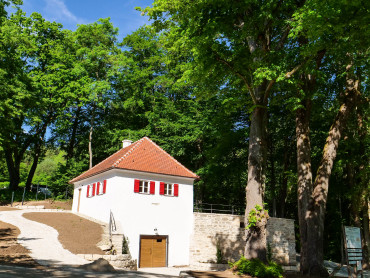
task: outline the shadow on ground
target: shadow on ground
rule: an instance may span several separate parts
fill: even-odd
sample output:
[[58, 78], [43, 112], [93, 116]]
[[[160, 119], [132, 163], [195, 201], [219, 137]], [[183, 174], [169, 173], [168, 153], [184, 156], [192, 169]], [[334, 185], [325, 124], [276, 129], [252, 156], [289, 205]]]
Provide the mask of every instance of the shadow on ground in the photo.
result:
[[27, 278], [42, 277], [55, 277], [59, 278], [70, 277], [75, 278], [79, 277], [84, 278], [92, 277], [111, 278], [115, 277], [142, 278], [158, 278], [162, 277], [166, 278], [172, 278], [177, 276], [164, 275], [160, 274], [147, 273], [132, 271], [117, 271], [109, 273], [95, 272], [90, 272], [80, 269], [69, 266], [64, 266], [59, 268], [39, 269], [30, 268], [14, 266], [10, 266], [0, 265], [0, 277], [23, 277]]

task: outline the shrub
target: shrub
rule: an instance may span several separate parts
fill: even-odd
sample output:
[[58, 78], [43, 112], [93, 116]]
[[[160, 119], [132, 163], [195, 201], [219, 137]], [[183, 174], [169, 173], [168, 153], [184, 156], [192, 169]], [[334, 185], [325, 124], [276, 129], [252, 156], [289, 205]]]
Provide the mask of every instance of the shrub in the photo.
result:
[[281, 266], [274, 262], [269, 262], [266, 266], [262, 261], [258, 259], [255, 259], [247, 260], [243, 255], [238, 262], [232, 263], [230, 263], [230, 265], [233, 270], [238, 272], [238, 274], [247, 274], [255, 277], [268, 278], [279, 278], [283, 277], [283, 270]]

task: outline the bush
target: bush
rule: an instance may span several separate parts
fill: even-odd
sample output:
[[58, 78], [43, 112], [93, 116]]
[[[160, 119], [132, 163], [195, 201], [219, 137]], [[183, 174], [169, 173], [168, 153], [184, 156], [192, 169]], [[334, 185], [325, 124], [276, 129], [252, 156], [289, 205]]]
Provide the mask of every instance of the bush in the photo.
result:
[[268, 278], [279, 278], [283, 277], [283, 270], [281, 266], [274, 262], [269, 262], [266, 266], [261, 260], [255, 259], [247, 260], [243, 255], [240, 260], [234, 263], [230, 263], [230, 266], [233, 270], [238, 272], [238, 274], [247, 274], [255, 277]]

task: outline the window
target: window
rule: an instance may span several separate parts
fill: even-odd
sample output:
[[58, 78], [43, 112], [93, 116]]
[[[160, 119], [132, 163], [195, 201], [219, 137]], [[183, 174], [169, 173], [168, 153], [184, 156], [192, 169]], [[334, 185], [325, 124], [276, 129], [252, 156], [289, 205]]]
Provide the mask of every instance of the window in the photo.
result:
[[107, 180], [104, 180], [102, 181], [87, 185], [87, 192], [86, 196], [88, 197], [92, 197], [96, 195], [101, 195], [106, 193], [106, 188]]
[[149, 192], [149, 182], [147, 181], [140, 181], [139, 188], [139, 193], [144, 193], [148, 194]]
[[160, 195], [171, 196], [178, 196], [179, 185], [178, 184], [174, 184], [161, 182], [160, 185]]
[[107, 180], [104, 180], [100, 182], [97, 182], [97, 186], [96, 191], [97, 195], [101, 195], [106, 193], [106, 188]]
[[89, 197], [93, 197], [95, 194], [95, 190], [96, 184], [94, 183], [95, 184], [91, 184], [87, 185], [87, 195], [85, 196]]
[[152, 195], [155, 194], [155, 182], [153, 181], [139, 180], [135, 180], [134, 183], [134, 191], [135, 193], [152, 194]]
[[173, 184], [171, 184], [165, 183], [164, 186], [164, 195], [174, 196], [173, 195]]

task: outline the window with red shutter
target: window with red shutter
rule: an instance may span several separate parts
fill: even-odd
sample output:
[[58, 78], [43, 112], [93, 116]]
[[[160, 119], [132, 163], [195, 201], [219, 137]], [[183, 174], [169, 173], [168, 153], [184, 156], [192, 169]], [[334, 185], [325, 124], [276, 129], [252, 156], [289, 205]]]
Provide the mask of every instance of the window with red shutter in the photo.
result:
[[86, 197], [90, 197], [89, 196], [90, 185], [87, 185], [87, 193]]
[[134, 191], [135, 193], [139, 193], [140, 191], [140, 180], [135, 180], [134, 183]]
[[95, 196], [95, 194], [96, 190], [95, 192], [96, 187], [96, 183], [94, 183], [93, 186], [92, 192], [92, 196]]
[[174, 196], [178, 196], [179, 186], [178, 184], [174, 184]]
[[155, 193], [155, 182], [154, 181], [150, 181], [150, 194], [154, 195]]
[[107, 193], [106, 192], [106, 190], [107, 180], [104, 180], [103, 185], [103, 194]]

